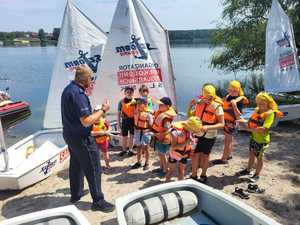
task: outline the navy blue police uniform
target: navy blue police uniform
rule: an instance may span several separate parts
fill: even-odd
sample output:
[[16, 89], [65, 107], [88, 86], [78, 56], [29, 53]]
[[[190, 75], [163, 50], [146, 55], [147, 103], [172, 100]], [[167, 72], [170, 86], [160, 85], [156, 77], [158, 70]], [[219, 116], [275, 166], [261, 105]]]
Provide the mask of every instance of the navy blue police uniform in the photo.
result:
[[90, 134], [92, 127], [84, 127], [79, 119], [82, 117], [92, 115], [92, 111], [89, 99], [86, 95], [83, 87], [73, 81], [63, 90], [61, 101], [61, 109], [63, 129], [63, 137], [68, 146], [70, 153], [70, 161], [69, 172], [71, 195], [71, 200], [79, 200], [83, 194], [84, 182], [84, 176], [86, 176], [88, 182], [91, 195], [94, 203], [96, 203], [104, 199], [104, 196], [101, 189], [101, 177], [100, 155], [94, 138]]

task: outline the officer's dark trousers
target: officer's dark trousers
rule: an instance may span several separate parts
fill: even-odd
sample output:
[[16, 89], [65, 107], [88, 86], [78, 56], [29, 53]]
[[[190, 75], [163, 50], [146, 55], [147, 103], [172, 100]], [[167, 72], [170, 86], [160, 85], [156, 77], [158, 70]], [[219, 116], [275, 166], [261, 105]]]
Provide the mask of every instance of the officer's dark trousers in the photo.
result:
[[84, 175], [87, 179], [91, 195], [94, 203], [104, 198], [101, 188], [101, 176], [100, 155], [94, 138], [92, 137], [81, 138], [81, 137], [64, 133], [63, 136], [65, 141], [68, 146], [70, 153], [70, 160], [69, 173], [71, 196], [72, 199], [79, 199], [83, 195], [84, 181]]

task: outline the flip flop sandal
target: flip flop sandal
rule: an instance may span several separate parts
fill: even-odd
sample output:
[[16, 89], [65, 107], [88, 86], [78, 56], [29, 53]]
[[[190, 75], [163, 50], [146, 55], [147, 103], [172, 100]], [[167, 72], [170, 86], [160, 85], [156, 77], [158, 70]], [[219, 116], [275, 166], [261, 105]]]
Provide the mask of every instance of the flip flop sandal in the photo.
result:
[[232, 194], [241, 198], [242, 199], [249, 199], [249, 195], [247, 193], [246, 194], [242, 188], [240, 188], [236, 187], [234, 192]]

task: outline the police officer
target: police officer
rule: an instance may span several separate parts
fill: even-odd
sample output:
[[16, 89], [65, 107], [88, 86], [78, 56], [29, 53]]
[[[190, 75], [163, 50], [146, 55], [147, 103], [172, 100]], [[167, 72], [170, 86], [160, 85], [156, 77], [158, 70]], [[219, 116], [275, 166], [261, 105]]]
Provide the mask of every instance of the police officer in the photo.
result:
[[104, 200], [104, 196], [101, 189], [101, 174], [100, 157], [95, 140], [95, 138], [90, 135], [92, 124], [99, 120], [104, 113], [109, 110], [109, 103], [102, 104], [102, 108], [92, 114], [91, 106], [88, 98], [85, 93], [85, 89], [88, 88], [91, 82], [91, 77], [92, 71], [87, 65], [81, 65], [76, 69], [75, 78], [63, 91], [61, 99], [61, 109], [63, 129], [63, 137], [68, 146], [70, 153], [70, 159], [69, 174], [71, 194], [71, 203], [77, 202], [84, 195], [83, 191], [84, 187], [84, 175], [87, 179], [93, 202], [91, 209], [100, 211], [109, 212], [114, 210], [114, 205]]

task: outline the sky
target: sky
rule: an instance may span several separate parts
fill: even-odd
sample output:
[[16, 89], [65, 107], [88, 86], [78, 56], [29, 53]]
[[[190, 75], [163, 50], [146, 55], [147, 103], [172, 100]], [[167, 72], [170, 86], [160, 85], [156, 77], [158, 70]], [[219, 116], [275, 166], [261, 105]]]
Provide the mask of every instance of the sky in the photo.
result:
[[[220, 20], [222, 9], [221, 0], [144, 0], [144, 2], [164, 27], [170, 30], [206, 29], [211, 28], [215, 28]], [[0, 31], [36, 31], [41, 28], [48, 32], [52, 32], [54, 27], [60, 27], [66, 2], [66, 0], [0, 0]], [[117, 0], [72, 0], [77, 6], [79, 8], [99, 26], [105, 31], [109, 31], [110, 25], [117, 2]]]

